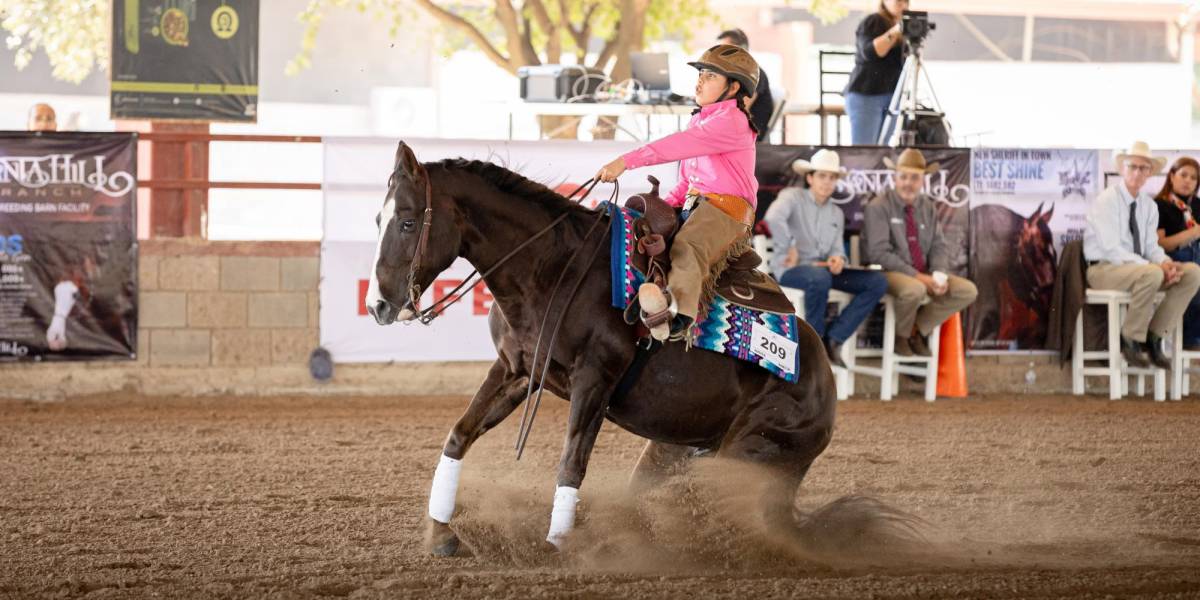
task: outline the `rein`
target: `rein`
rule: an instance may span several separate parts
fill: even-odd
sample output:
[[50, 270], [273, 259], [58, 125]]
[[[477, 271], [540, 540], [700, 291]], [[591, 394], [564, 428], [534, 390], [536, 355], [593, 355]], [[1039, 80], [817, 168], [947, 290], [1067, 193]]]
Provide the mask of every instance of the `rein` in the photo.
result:
[[[533, 242], [553, 229], [570, 214], [564, 213], [504, 256], [481, 274], [476, 268], [456, 287], [429, 307], [418, 312], [416, 318], [422, 325], [427, 325], [468, 294], [501, 266]], [[417, 271], [420, 267], [422, 255], [426, 248], [433, 215], [431, 182], [427, 171], [425, 174], [425, 207], [420, 238], [412, 260], [407, 278], [408, 296], [405, 308], [416, 309], [423, 290], [416, 282]], [[567, 196], [568, 201], [583, 189], [584, 193], [577, 201], [581, 203], [600, 181], [594, 179], [590, 179], [578, 187]]]
[[[526, 397], [516, 445], [516, 459], [520, 460], [540, 404], [551, 360], [550, 356], [568, 309], [604, 245], [601, 235], [601, 243], [596, 245], [567, 296], [562, 310], [559, 314], [550, 336], [540, 375], [534, 378], [548, 321], [563, 281], [578, 257], [607, 214], [606, 210], [597, 210], [596, 217], [579, 246], [571, 255], [555, 283], [543, 317], [534, 351]], [[481, 274], [476, 268], [456, 287], [429, 307], [418, 312], [416, 319], [422, 324], [427, 325], [464, 297], [501, 266], [535, 241], [559, 225], [570, 213], [564, 213], [501, 258]], [[428, 241], [433, 215], [431, 178], [423, 168], [425, 179], [425, 202], [420, 235], [407, 278], [408, 299], [404, 308], [415, 310], [423, 290], [417, 282], [417, 276]], [[565, 197], [570, 201], [582, 191], [576, 202], [581, 204], [600, 181], [593, 178], [578, 187]], [[607, 202], [614, 204], [619, 196], [619, 184], [614, 182], [613, 192]], [[537, 393], [531, 410], [529, 401], [536, 386]]]

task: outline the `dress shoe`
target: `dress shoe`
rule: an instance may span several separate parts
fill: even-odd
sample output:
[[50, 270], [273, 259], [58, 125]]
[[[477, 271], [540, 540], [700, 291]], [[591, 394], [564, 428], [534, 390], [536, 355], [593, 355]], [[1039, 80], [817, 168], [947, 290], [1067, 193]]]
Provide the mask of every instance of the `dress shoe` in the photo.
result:
[[825, 349], [828, 355], [831, 365], [844, 368], [846, 367], [841, 355], [842, 343], [836, 341], [831, 338], [826, 338], [824, 341]]
[[894, 353], [899, 356], [910, 357], [915, 355], [911, 347], [909, 338], [896, 335], [894, 343]]
[[1131, 367], [1146, 368], [1150, 366], [1149, 360], [1142, 348], [1140, 343], [1121, 336], [1121, 353], [1126, 361]]
[[1171, 367], [1171, 363], [1167, 356], [1163, 353], [1163, 342], [1161, 338], [1153, 334], [1149, 334], [1144, 345], [1146, 349], [1151, 363], [1156, 367], [1169, 370]]
[[927, 344], [925, 337], [919, 333], [914, 333], [909, 339], [909, 345], [916, 356], [928, 357], [931, 356], [931, 352]]

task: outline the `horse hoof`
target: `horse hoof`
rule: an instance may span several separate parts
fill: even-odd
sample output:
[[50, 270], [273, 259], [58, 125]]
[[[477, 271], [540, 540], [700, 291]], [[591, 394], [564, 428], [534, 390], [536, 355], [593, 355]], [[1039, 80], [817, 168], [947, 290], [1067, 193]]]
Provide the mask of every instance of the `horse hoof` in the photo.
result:
[[426, 546], [432, 555], [440, 557], [449, 557], [457, 555], [460, 545], [460, 539], [448, 525], [427, 517], [426, 538]]

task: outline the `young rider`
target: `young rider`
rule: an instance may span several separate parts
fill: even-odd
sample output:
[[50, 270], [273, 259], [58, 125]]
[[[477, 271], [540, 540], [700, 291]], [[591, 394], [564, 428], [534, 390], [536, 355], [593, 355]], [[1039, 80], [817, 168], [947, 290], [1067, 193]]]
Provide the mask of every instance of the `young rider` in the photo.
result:
[[689, 216], [677, 234], [670, 252], [671, 266], [666, 291], [651, 283], [642, 284], [638, 294], [642, 319], [655, 339], [685, 338], [699, 310], [703, 284], [719, 261], [725, 260], [729, 251], [739, 244], [746, 244], [754, 219], [758, 185], [754, 175], [756, 130], [745, 106], [756, 88], [760, 67], [745, 49], [730, 45], [717, 45], [707, 50], [698, 61], [689, 63], [700, 71], [696, 88], [696, 102], [700, 107], [693, 115], [686, 130], [671, 135], [623, 155], [600, 169], [596, 177], [602, 181], [615, 181], [625, 170], [676, 161], [680, 162], [679, 181], [665, 199], [673, 207], [690, 208]]

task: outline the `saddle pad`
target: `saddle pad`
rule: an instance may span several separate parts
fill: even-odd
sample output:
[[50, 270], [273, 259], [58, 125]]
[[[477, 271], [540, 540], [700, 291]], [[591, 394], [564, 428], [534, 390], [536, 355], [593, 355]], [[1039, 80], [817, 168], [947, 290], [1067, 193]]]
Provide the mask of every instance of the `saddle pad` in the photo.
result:
[[[780, 314], [752, 309], [731, 302], [717, 295], [709, 305], [704, 319], [696, 323], [692, 332], [694, 339], [693, 346], [726, 355], [755, 364], [788, 382], [795, 382], [798, 375], [798, 352], [797, 317], [793, 314]], [[611, 262], [612, 306], [622, 311], [631, 304], [645, 278], [633, 265], [630, 259], [636, 248], [632, 222], [641, 215], [630, 209], [610, 204], [609, 209], [612, 216], [611, 243]]]

